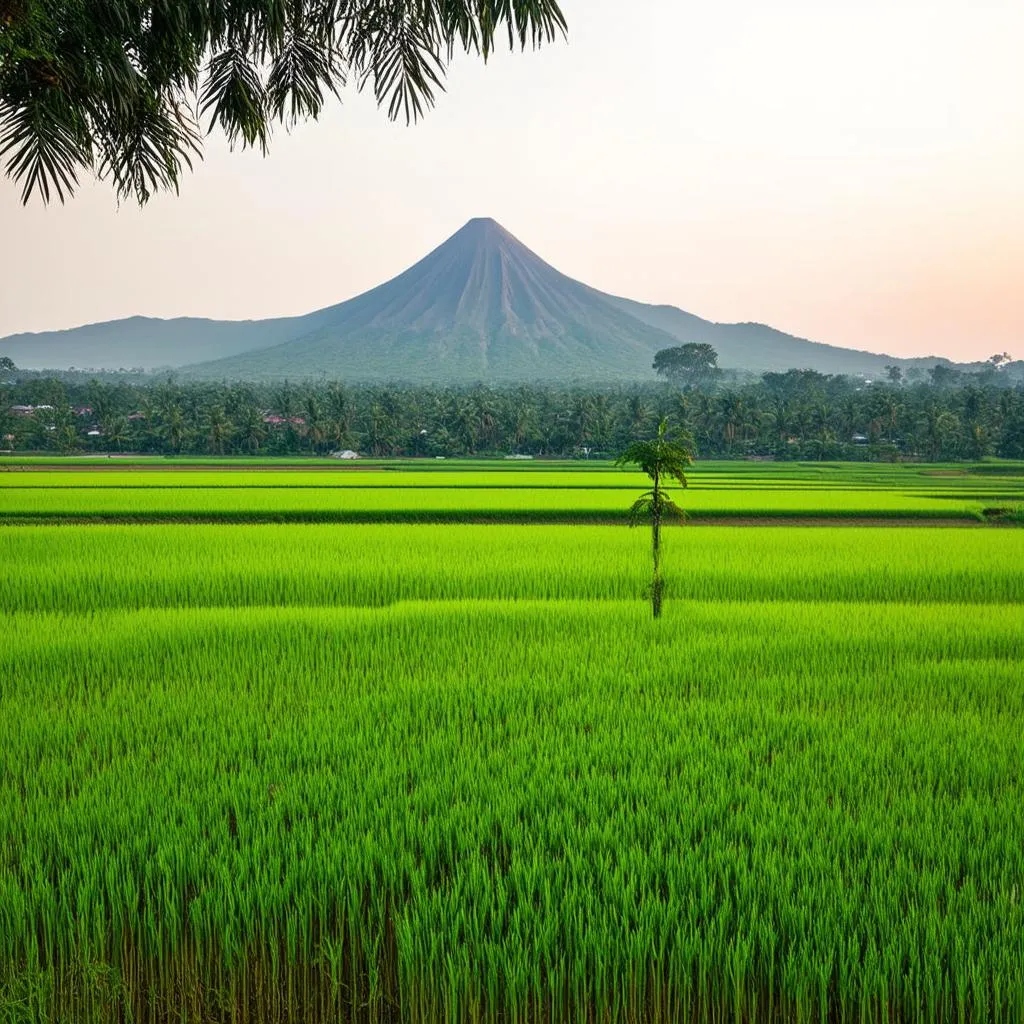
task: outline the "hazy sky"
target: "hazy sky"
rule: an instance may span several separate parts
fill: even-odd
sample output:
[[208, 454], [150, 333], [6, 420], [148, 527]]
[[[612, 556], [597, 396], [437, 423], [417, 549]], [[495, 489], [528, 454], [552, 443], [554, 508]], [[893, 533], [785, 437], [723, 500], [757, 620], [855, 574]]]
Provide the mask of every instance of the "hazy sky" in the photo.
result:
[[68, 206], [20, 208], [16, 186], [0, 180], [0, 334], [59, 328], [134, 314], [250, 318], [304, 312], [343, 300], [396, 275], [475, 215], [493, 216], [554, 266], [599, 288], [636, 299], [669, 303], [717, 321], [758, 320], [815, 340], [906, 355], [941, 354], [969, 360], [1005, 350], [1024, 358], [1024, 4], [1017, 0], [643, 0], [564, 0], [571, 38], [535, 53], [499, 57], [489, 65], [458, 58], [436, 109], [414, 128], [389, 123], [366, 96], [349, 95], [316, 123], [276, 137], [270, 158], [229, 152], [217, 139], [179, 197], [159, 197], [143, 210], [117, 204], [108, 187], [88, 185]]

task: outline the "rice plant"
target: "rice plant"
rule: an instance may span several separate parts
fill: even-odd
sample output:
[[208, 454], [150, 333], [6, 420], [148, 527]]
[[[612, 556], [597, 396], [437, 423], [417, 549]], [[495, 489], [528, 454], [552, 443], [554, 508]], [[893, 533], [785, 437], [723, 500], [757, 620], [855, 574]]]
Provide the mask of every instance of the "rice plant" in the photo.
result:
[[[0, 521], [66, 521], [360, 522], [626, 522], [623, 495], [645, 486], [646, 476], [609, 467], [571, 471], [560, 468], [436, 470], [405, 466], [399, 469], [293, 470], [205, 469], [40, 471], [24, 469], [0, 473]], [[985, 508], [1011, 507], [1024, 501], [1023, 476], [985, 474], [935, 475], [945, 471], [922, 467], [745, 465], [698, 464], [689, 474], [687, 513], [697, 522], [709, 519], [916, 519], [953, 521], [982, 516]]]
[[[643, 600], [650, 580], [644, 564], [648, 541], [639, 531], [599, 526], [426, 525], [402, 527], [378, 524], [225, 526], [172, 524], [152, 526], [30, 526], [0, 530], [0, 606], [9, 611], [62, 611], [86, 614], [102, 609], [158, 607], [232, 607], [304, 605], [378, 606], [405, 600]], [[672, 566], [665, 579], [667, 598], [703, 601], [800, 601], [987, 604], [1024, 601], [1024, 532], [1015, 529], [782, 527], [741, 529], [711, 526], [669, 531], [663, 540]]]
[[655, 623], [637, 602], [457, 602], [410, 602], [383, 609], [185, 609], [103, 612], [89, 617], [16, 614], [1, 666], [6, 685], [0, 722], [0, 817], [4, 830], [0, 868], [0, 985], [9, 1004], [23, 993], [36, 1019], [155, 1020], [565, 1020], [1020, 1020], [1024, 1004], [1020, 767], [1024, 760], [1024, 703], [1017, 660], [1024, 636], [1019, 608], [824, 603], [672, 603]]
[[[280, 1024], [476, 1022], [1015, 1023], [1024, 1020], [1024, 532], [1012, 529], [717, 527], [667, 532], [666, 613], [654, 621], [645, 610], [645, 536], [613, 526], [377, 525], [22, 526], [0, 530], [0, 933], [0, 1022]], [[143, 492], [195, 501], [197, 488], [145, 487]], [[314, 489], [316, 499], [350, 500], [348, 484]], [[239, 493], [218, 483], [199, 492], [239, 502]], [[549, 488], [516, 488], [526, 508]], [[63, 488], [69, 508], [87, 489]]]

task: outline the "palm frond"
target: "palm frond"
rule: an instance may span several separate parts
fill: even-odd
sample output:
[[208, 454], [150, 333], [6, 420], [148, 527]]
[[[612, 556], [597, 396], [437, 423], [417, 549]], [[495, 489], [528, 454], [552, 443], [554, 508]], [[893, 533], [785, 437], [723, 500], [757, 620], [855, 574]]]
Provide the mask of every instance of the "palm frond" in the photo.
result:
[[651, 492], [647, 492], [636, 500], [630, 508], [628, 515], [631, 526], [636, 526], [649, 521], [652, 517], [655, 507], [655, 503]]
[[391, 119], [418, 120], [435, 101], [456, 45], [488, 57], [503, 26], [511, 47], [537, 46], [567, 31], [558, 0], [80, 0], [35, 0], [7, 7], [0, 36], [0, 152], [7, 174], [23, 184], [23, 202], [36, 195], [64, 200], [73, 193], [83, 169], [111, 179], [120, 194], [134, 194], [142, 203], [157, 189], [177, 188], [181, 173], [199, 153], [198, 119], [224, 131], [230, 142], [267, 150], [274, 120], [288, 124], [319, 115], [329, 95], [337, 95], [350, 77], [372, 92]]
[[323, 107], [326, 92], [336, 95], [345, 82], [344, 70], [336, 67], [330, 50], [306, 38], [299, 32], [288, 36], [280, 50], [275, 55], [267, 78], [266, 91], [267, 103], [274, 117], [291, 126], [306, 117], [317, 118]]
[[675, 480], [683, 487], [687, 486], [685, 471], [692, 463], [692, 439], [689, 434], [682, 433], [675, 438], [668, 438], [668, 421], [663, 419], [659, 425], [658, 435], [655, 439], [632, 442], [617, 459], [615, 465], [621, 467], [636, 465], [651, 478], [668, 476]]
[[132, 197], [143, 206], [156, 191], [178, 189], [183, 169], [192, 169], [194, 158], [201, 157], [199, 129], [189, 109], [182, 102], [171, 97], [155, 97], [141, 87], [136, 93], [133, 105], [125, 104], [116, 110], [100, 107], [91, 112], [97, 128], [98, 146], [101, 156], [96, 175], [102, 180], [110, 177], [120, 198]]
[[77, 169], [91, 161], [88, 135], [76, 113], [56, 92], [30, 97], [18, 107], [0, 100], [0, 158], [4, 158], [6, 173], [22, 185], [22, 201], [26, 202], [37, 191], [47, 203], [52, 193], [63, 203], [73, 194], [78, 182]]
[[630, 509], [628, 515], [631, 526], [650, 523], [655, 517], [661, 520], [668, 518], [675, 518], [684, 523], [687, 517], [687, 513], [662, 491], [657, 492], [648, 491], [635, 500]]
[[567, 33], [567, 24], [558, 4], [552, 0], [478, 0], [475, 6], [478, 31], [477, 47], [486, 60], [494, 47], [494, 41], [498, 28], [505, 25], [509, 47], [513, 48], [518, 43], [521, 49], [531, 44], [534, 48]]
[[687, 516], [686, 511], [675, 503], [672, 499], [662, 494], [661, 499], [661, 512], [662, 518], [674, 517], [681, 523], [685, 523]]
[[[668, 474], [677, 481], [682, 488], [688, 488], [688, 482], [682, 464], [677, 464], [667, 467]], [[688, 460], [685, 465], [690, 465], [692, 460]]]
[[370, 87], [380, 105], [387, 103], [387, 114], [393, 121], [404, 115], [407, 124], [418, 120], [434, 102], [436, 90], [443, 90], [444, 64], [441, 54], [444, 44], [432, 5], [424, 5], [413, 0], [398, 0], [385, 4], [370, 0], [364, 0], [357, 14], [348, 20], [348, 54], [352, 67], [358, 73], [359, 89]]
[[211, 117], [209, 131], [218, 123], [232, 144], [241, 138], [244, 147], [259, 143], [262, 151], [266, 152], [270, 132], [267, 114], [267, 94], [258, 70], [242, 49], [229, 46], [212, 56], [207, 67], [205, 84], [200, 97], [200, 113]]

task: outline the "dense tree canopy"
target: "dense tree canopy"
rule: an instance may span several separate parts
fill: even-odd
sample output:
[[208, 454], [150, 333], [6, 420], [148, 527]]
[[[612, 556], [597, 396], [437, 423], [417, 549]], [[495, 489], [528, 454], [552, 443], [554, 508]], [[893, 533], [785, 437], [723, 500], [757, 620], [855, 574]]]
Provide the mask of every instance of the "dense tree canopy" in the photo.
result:
[[710, 384], [720, 373], [717, 352], [710, 344], [700, 343], [687, 343], [681, 346], [664, 349], [657, 352], [654, 357], [653, 368], [657, 374], [676, 384], [686, 384], [698, 386]]
[[457, 48], [488, 57], [501, 36], [513, 47], [549, 42], [567, 28], [557, 0], [0, 0], [0, 155], [8, 175], [21, 183], [26, 203], [33, 195], [63, 199], [72, 194], [83, 171], [112, 182], [119, 195], [145, 202], [156, 190], [176, 189], [183, 173], [201, 153], [202, 131], [220, 127], [232, 143], [267, 148], [273, 124], [317, 117], [327, 99], [348, 82], [370, 89], [391, 118], [417, 119], [442, 87], [446, 65]]
[[614, 456], [634, 442], [648, 437], [666, 415], [693, 437], [697, 453], [704, 458], [768, 457], [777, 459], [936, 460], [978, 459], [994, 455], [1024, 459], [1024, 383], [1014, 384], [1005, 371], [964, 376], [955, 387], [940, 388], [925, 382], [900, 387], [798, 370], [765, 375], [755, 384], [724, 383], [712, 389], [680, 389], [671, 385], [470, 387], [359, 385], [325, 381], [274, 385], [194, 383], [163, 377], [112, 375], [94, 380], [83, 374], [48, 375], [21, 371], [0, 377], [0, 447], [21, 450], [218, 454], [322, 454], [348, 447], [368, 456], [447, 456], [524, 453], [539, 456]]

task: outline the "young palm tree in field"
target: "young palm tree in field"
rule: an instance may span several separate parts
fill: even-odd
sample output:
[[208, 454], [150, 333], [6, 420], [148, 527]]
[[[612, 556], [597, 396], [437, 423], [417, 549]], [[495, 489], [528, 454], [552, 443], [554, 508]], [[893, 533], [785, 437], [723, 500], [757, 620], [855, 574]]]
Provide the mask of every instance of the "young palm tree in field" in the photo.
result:
[[663, 580], [661, 570], [661, 527], [665, 518], [670, 515], [683, 520], [686, 514], [666, 493], [666, 487], [673, 480], [685, 488], [687, 484], [685, 469], [692, 464], [689, 435], [682, 434], [673, 440], [668, 437], [668, 419], [661, 419], [656, 439], [632, 442], [615, 462], [617, 466], [637, 466], [651, 478], [653, 487], [634, 502], [630, 512], [632, 526], [649, 518], [652, 529], [653, 574], [651, 593], [653, 617], [658, 618], [662, 614]]

